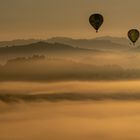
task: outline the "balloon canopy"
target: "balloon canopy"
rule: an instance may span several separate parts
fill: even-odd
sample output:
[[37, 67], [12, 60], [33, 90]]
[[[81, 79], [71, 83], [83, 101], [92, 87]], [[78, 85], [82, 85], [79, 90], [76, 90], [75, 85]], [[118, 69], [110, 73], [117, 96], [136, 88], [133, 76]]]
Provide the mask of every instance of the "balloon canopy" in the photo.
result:
[[89, 19], [89, 21], [92, 26], [96, 31], [97, 33], [99, 29], [100, 28], [104, 21], [104, 19], [102, 15], [100, 14], [92, 14]]
[[135, 42], [139, 39], [140, 34], [138, 30], [136, 29], [132, 29], [128, 31], [128, 37], [135, 46]]

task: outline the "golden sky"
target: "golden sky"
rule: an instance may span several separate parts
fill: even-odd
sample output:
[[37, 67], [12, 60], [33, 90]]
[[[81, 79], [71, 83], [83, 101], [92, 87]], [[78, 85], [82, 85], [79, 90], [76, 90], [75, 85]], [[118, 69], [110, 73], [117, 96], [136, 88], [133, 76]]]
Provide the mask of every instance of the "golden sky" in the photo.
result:
[[[126, 37], [127, 31], [131, 28], [136, 28], [140, 29], [140, 0], [0, 0], [0, 40], [8, 40], [20, 38], [49, 38], [55, 36], [64, 36], [76, 38], [92, 38], [98, 36], [121, 36]], [[104, 15], [105, 20], [104, 24], [101, 29], [99, 34], [96, 34], [92, 28], [89, 24], [88, 20], [89, 16], [96, 12], [98, 12]]]

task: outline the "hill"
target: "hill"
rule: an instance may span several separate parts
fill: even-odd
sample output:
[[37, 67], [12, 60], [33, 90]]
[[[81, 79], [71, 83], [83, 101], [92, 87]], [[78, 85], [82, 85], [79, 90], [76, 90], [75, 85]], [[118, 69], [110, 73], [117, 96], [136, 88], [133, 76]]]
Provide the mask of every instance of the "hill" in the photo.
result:
[[25, 45], [38, 42], [41, 40], [35, 39], [26, 39], [28, 40], [22, 39], [16, 39], [18, 40], [4, 41], [0, 41], [0, 47], [4, 47], [8, 46], [8, 47], [12, 46]]
[[[8, 46], [9, 47], [14, 46], [18, 46], [27, 45], [39, 42], [56, 43], [65, 44], [76, 47], [84, 48], [89, 49], [102, 49], [106, 50], [111, 49], [116, 50], [120, 49], [120, 50], [124, 49], [128, 49], [128, 47], [130, 44], [129, 40], [126, 38], [113, 37], [107, 36], [102, 36], [104, 37], [100, 37], [92, 39], [74, 39], [66, 37], [55, 37], [45, 40], [34, 39], [30, 39], [24, 40], [25, 39], [20, 39], [9, 41], [1, 41], [0, 43], [0, 47], [4, 47]], [[140, 42], [140, 41], [137, 43], [138, 45]]]
[[129, 48], [128, 45], [127, 40], [126, 40], [123, 38], [113, 38], [109, 37], [111, 38], [107, 37], [109, 38], [104, 37], [92, 39], [74, 39], [62, 37], [53, 37], [55, 38], [48, 39], [47, 42], [53, 43], [55, 42], [67, 44], [74, 46], [76, 46], [84, 48], [93, 49], [108, 50], [127, 50]]
[[57, 81], [71, 81], [75, 80], [82, 81], [87, 81], [108, 80], [134, 80], [140, 79], [140, 69], [125, 69], [118, 65], [96, 65], [83, 63], [70, 60], [62, 59], [50, 59], [46, 58], [43, 56], [31, 56], [33, 57], [23, 58], [18, 58], [11, 60], [8, 61], [4, 66], [0, 66], [0, 81], [46, 81], [50, 82]]
[[64, 57], [72, 57], [87, 54], [95, 54], [102, 53], [104, 52], [96, 49], [93, 50], [84, 48], [76, 47], [74, 47], [69, 45], [58, 43], [50, 43], [39, 41], [41, 42], [38, 42], [26, 45], [13, 46], [9, 47], [0, 47], [0, 60], [6, 61], [6, 60], [18, 57], [25, 57], [35, 55], [45, 55], [55, 57], [55, 56]]

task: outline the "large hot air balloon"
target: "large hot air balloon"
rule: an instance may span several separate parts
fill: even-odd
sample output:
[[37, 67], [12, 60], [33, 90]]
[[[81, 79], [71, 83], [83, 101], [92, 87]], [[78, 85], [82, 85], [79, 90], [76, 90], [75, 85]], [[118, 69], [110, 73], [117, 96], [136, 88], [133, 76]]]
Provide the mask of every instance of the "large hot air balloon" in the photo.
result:
[[128, 36], [132, 43], [135, 45], [135, 43], [139, 38], [140, 34], [138, 30], [136, 29], [132, 29], [128, 31]]
[[98, 13], [91, 15], [89, 19], [89, 21], [92, 26], [96, 31], [97, 33], [98, 31], [98, 30], [101, 26], [103, 24], [104, 20], [103, 16], [100, 14], [96, 14]]

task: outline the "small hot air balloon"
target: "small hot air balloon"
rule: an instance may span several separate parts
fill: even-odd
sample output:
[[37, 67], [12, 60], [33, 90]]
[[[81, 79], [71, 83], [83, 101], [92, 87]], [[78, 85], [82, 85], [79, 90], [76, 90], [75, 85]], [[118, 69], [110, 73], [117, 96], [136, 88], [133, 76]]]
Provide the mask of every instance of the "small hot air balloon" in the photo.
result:
[[96, 31], [97, 33], [99, 29], [100, 28], [104, 21], [104, 19], [102, 15], [97, 13], [96, 14], [92, 14], [89, 19], [89, 21], [92, 26]]
[[133, 44], [134, 46], [135, 44], [135, 43], [139, 38], [140, 34], [138, 30], [136, 29], [132, 29], [128, 31], [128, 37], [131, 41]]

